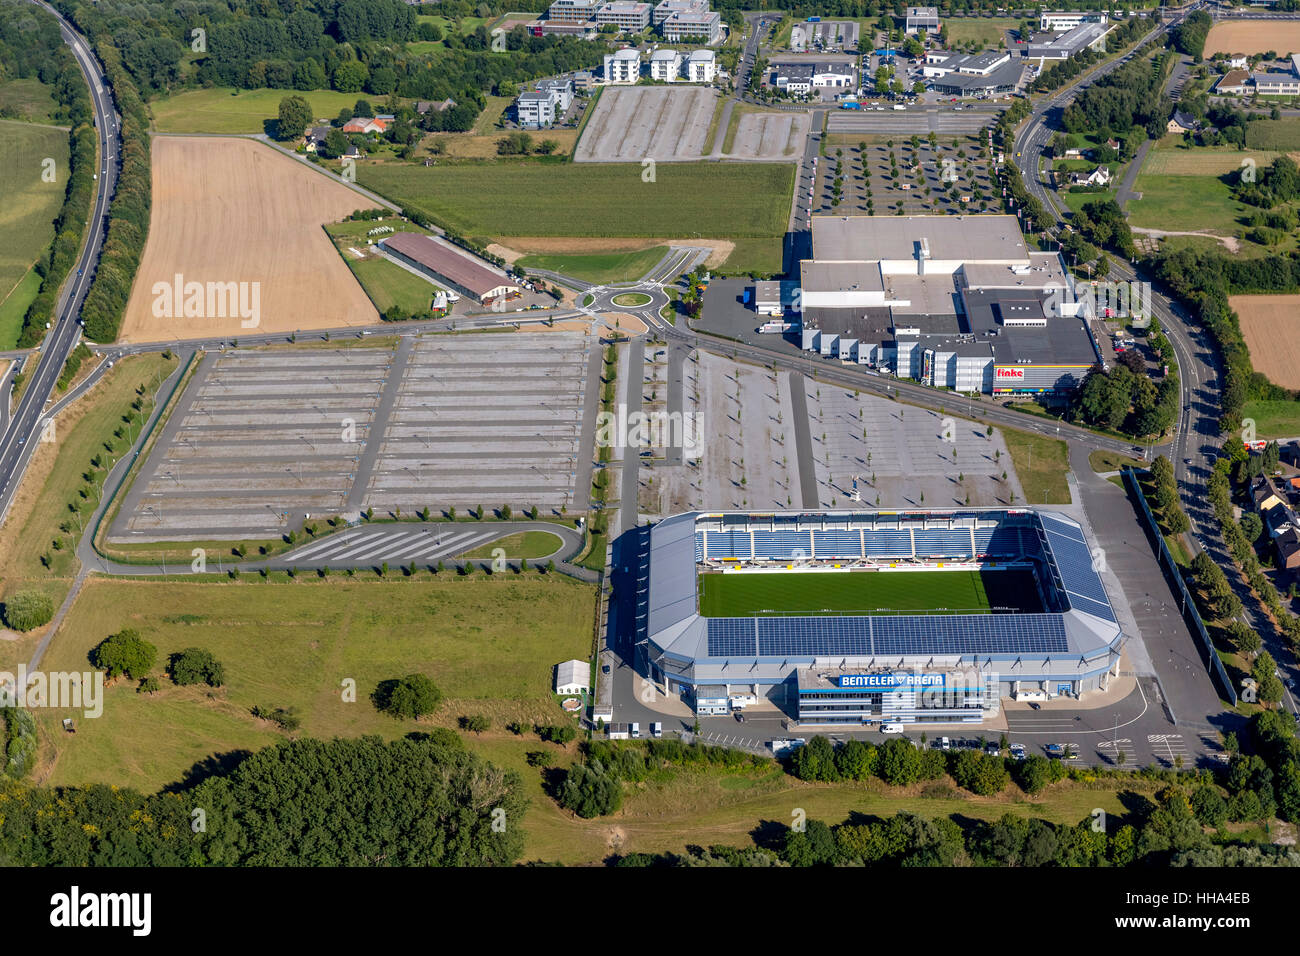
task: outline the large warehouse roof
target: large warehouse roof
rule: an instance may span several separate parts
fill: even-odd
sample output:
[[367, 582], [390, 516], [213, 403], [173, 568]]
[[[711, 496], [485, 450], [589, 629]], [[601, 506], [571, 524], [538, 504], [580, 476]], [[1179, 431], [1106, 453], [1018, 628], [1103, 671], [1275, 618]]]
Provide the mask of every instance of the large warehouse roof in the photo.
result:
[[920, 241], [927, 240], [932, 260], [1029, 264], [1029, 255], [1015, 216], [1001, 214], [960, 216], [814, 216], [812, 220], [813, 259], [827, 261], [916, 260]]
[[382, 241], [382, 245], [411, 259], [457, 285], [481, 297], [503, 286], [513, 285], [503, 273], [496, 272], [453, 247], [428, 236], [412, 232], [399, 232]]

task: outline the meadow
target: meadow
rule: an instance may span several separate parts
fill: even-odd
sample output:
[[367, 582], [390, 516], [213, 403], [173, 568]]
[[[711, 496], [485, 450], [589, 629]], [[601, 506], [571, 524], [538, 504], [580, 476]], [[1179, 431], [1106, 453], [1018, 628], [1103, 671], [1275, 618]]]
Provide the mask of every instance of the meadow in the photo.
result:
[[[39, 284], [24, 279], [54, 238], [53, 220], [58, 214], [64, 200], [68, 173], [68, 133], [62, 129], [0, 119], [0, 194], [5, 200], [0, 206], [0, 304], [6, 318], [0, 339], [0, 348], [12, 348], [17, 336], [13, 318], [16, 313], [18, 324], [35, 294]], [[45, 172], [51, 170], [52, 180], [46, 181]]]
[[358, 182], [399, 203], [427, 211], [453, 230], [474, 237], [518, 236], [522, 222], [534, 236], [675, 236], [768, 238], [780, 236], [785, 231], [792, 196], [794, 167], [789, 164], [691, 163], [658, 165], [652, 183], [644, 180], [646, 171], [636, 164], [509, 163], [424, 166], [395, 163], [366, 163], [358, 169]]

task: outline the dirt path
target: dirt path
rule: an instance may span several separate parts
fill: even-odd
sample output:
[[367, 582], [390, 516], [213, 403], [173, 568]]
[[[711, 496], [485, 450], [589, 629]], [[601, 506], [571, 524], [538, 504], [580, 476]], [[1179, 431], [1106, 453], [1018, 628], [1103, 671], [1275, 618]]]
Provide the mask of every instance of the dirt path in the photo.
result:
[[1163, 238], [1173, 236], [1198, 236], [1213, 239], [1225, 246], [1228, 251], [1235, 253], [1240, 250], [1240, 243], [1236, 238], [1220, 236], [1206, 231], [1171, 231], [1149, 228], [1130, 226], [1131, 232], [1158, 238]]

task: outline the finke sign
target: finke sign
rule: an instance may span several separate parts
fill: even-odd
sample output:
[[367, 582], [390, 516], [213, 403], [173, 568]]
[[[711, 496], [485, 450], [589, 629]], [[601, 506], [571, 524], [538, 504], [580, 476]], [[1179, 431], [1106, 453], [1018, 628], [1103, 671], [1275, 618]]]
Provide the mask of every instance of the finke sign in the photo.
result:
[[998, 381], [1023, 381], [1025, 376], [1025, 371], [1023, 368], [1011, 367], [995, 367], [995, 379]]

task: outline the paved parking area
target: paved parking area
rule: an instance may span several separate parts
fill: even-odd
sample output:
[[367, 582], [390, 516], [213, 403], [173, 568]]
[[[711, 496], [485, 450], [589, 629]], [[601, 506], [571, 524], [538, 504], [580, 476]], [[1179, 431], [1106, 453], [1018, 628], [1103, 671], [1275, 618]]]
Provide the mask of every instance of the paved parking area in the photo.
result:
[[884, 110], [834, 110], [828, 119], [827, 133], [872, 134], [916, 134], [924, 136], [933, 131], [941, 135], [967, 135], [975, 133], [994, 122], [998, 114], [990, 111], [971, 109], [954, 110], [950, 107], [922, 109], [914, 107], [899, 111], [886, 106]]
[[574, 157], [577, 162], [639, 162], [648, 158], [658, 161], [685, 161], [698, 159], [709, 146], [706, 137], [720, 99], [719, 94], [707, 86], [611, 86], [604, 90], [578, 144]]
[[906, 507], [993, 506], [1010, 504], [1011, 493], [1019, 503], [1025, 499], [1000, 430], [988, 437], [985, 428], [951, 414], [943, 414], [804, 379], [818, 507], [841, 507], [853, 500], [855, 477], [861, 504], [871, 507]]
[[747, 112], [739, 117], [730, 151], [718, 155], [734, 159], [768, 160], [793, 159], [802, 151], [810, 124], [809, 114], [784, 112]]
[[580, 436], [583, 430], [589, 339], [583, 332], [429, 336], [418, 341], [406, 363], [364, 498], [366, 506], [382, 511], [457, 508], [461, 513], [481, 505], [492, 510], [508, 505], [516, 512], [536, 506], [544, 513], [573, 507]]
[[[697, 350], [682, 358], [681, 408], [699, 440], [700, 456], [672, 466], [664, 456], [642, 459], [639, 474], [638, 507], [643, 514], [666, 515], [690, 509], [782, 509], [800, 506], [799, 462], [795, 447], [789, 376], [760, 366], [738, 363], [711, 353]], [[661, 407], [651, 403], [665, 396], [671, 371], [666, 363], [658, 370], [653, 352], [643, 387], [647, 411]]]
[[315, 517], [404, 512], [510, 508], [518, 516], [532, 507], [555, 515], [575, 506], [576, 491], [590, 482], [591, 439], [582, 422], [594, 419], [598, 387], [589, 387], [592, 341], [585, 332], [459, 334], [400, 338], [398, 346], [224, 352], [206, 357], [158, 439], [154, 450], [124, 500], [108, 537], [111, 542], [275, 537]]

